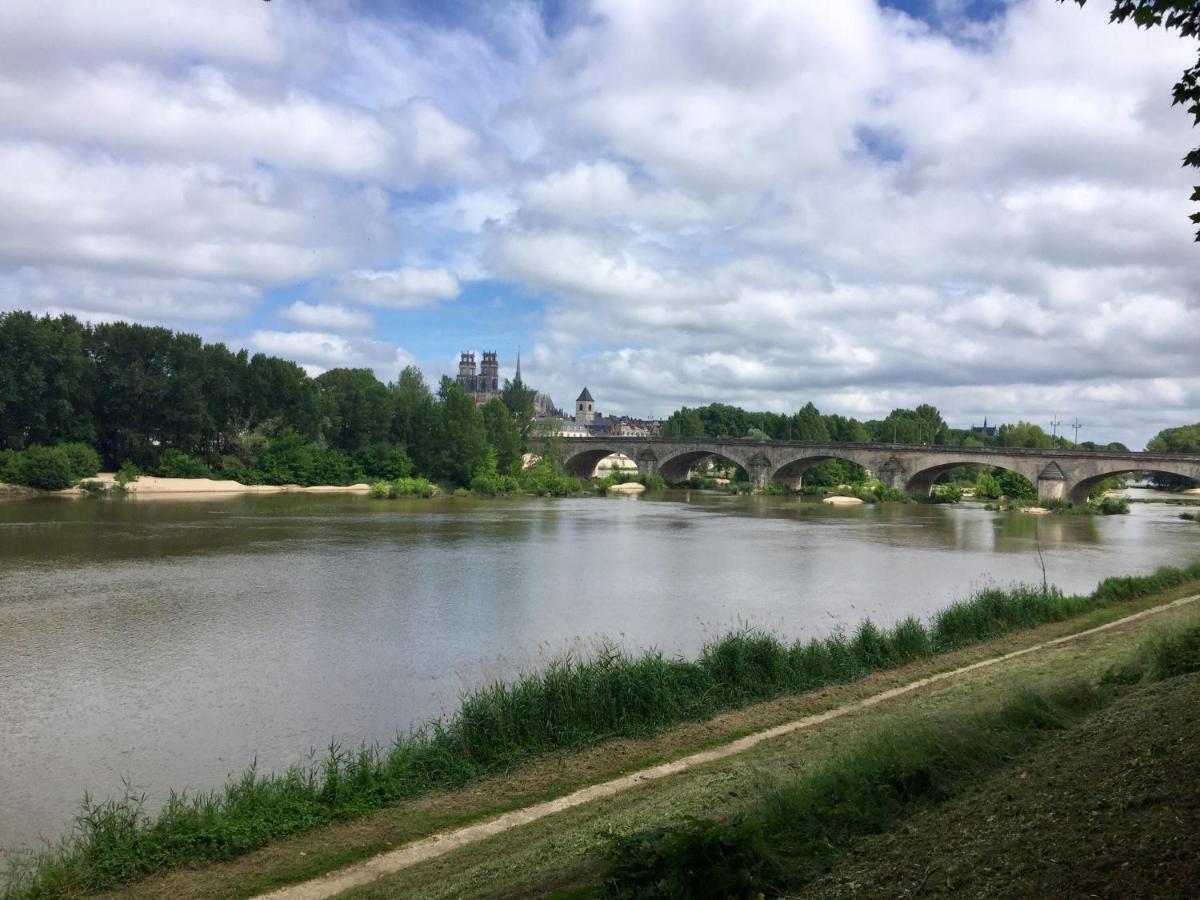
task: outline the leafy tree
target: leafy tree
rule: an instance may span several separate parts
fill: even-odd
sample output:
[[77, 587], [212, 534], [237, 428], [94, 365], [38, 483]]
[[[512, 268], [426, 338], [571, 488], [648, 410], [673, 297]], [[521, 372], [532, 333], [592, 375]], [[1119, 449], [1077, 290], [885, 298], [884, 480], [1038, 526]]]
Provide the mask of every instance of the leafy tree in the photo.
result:
[[1047, 434], [1040, 426], [1020, 420], [1016, 425], [1002, 424], [997, 430], [997, 443], [1003, 447], [1048, 449], [1054, 447], [1055, 443], [1051, 435]]
[[[1200, 423], [1191, 425], [1165, 429], [1156, 434], [1145, 446], [1148, 451], [1166, 453], [1200, 454]], [[1189, 479], [1167, 473], [1151, 473], [1151, 479], [1155, 486], [1165, 490], [1176, 490], [1192, 486], [1193, 482]]]
[[534, 397], [535, 393], [531, 388], [526, 387], [522, 381], [510, 381], [506, 380], [500, 398], [517, 427], [520, 439], [520, 449], [522, 453], [528, 450], [529, 445], [528, 441], [533, 423], [535, 411]]
[[439, 425], [434, 445], [436, 452], [433, 476], [458, 485], [466, 485], [486, 460], [488, 447], [487, 435], [482, 418], [473, 398], [467, 395], [457, 383], [448, 377], [443, 377], [439, 390]]
[[678, 437], [688, 437], [703, 436], [705, 432], [705, 427], [697, 410], [688, 407], [684, 407], [674, 413], [663, 423], [662, 432], [663, 436]]
[[385, 386], [378, 381], [370, 369], [337, 368], [325, 372], [316, 379], [327, 424], [325, 430], [326, 439], [332, 447], [353, 454], [386, 440], [390, 431], [392, 416], [392, 398]]
[[496, 467], [501, 474], [512, 475], [520, 471], [523, 457], [522, 438], [517, 422], [502, 399], [494, 397], [482, 408], [482, 416], [488, 443], [494, 455]]
[[[1122, 23], [1132, 20], [1138, 28], [1162, 27], [1168, 30], [1177, 30], [1184, 39], [1200, 37], [1200, 4], [1194, 0], [1114, 0], [1109, 21]], [[1200, 52], [1198, 52], [1196, 64], [1186, 69], [1172, 91], [1172, 105], [1183, 105], [1193, 118], [1193, 125], [1200, 125]], [[1200, 146], [1185, 154], [1182, 162], [1185, 167], [1200, 168]], [[1191, 197], [1191, 201], [1200, 201], [1200, 186], [1196, 186]], [[1200, 225], [1200, 211], [1189, 216], [1193, 223]], [[1075, 0], [1082, 8], [1088, 0]], [[1200, 228], [1196, 234], [1196, 240], [1200, 242]]]

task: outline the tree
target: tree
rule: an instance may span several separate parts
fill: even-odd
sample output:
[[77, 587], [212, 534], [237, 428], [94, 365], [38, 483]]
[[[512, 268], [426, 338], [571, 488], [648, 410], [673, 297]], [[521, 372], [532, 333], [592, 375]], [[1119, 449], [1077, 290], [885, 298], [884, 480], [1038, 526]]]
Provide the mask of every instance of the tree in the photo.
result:
[[[1162, 27], [1169, 31], [1177, 30], [1183, 38], [1200, 38], [1200, 4], [1194, 0], [1114, 0], [1109, 22], [1123, 23], [1131, 19], [1138, 28]], [[1200, 52], [1198, 52], [1196, 64], [1184, 71], [1179, 81], [1174, 84], [1172, 105], [1183, 105], [1193, 118], [1193, 126], [1200, 125]], [[1200, 168], [1200, 146], [1183, 156], [1182, 164], [1186, 167]], [[1190, 200], [1200, 202], [1200, 186], [1196, 186]], [[1200, 225], [1200, 211], [1189, 216], [1194, 224]], [[1075, 0], [1082, 8], [1088, 0]], [[1200, 243], [1200, 228], [1195, 239]]]
[[534, 397], [535, 393], [531, 388], [526, 387], [521, 380], [510, 381], [506, 380], [501, 395], [501, 399], [517, 426], [520, 438], [520, 446], [522, 453], [528, 450], [528, 439], [532, 428], [535, 411]]
[[359, 453], [387, 439], [391, 424], [392, 399], [386, 387], [378, 381], [370, 369], [335, 368], [323, 373], [316, 380], [326, 421], [325, 436], [331, 446], [351, 454]]
[[514, 475], [520, 472], [523, 456], [522, 436], [515, 419], [501, 398], [494, 397], [482, 408], [482, 416], [488, 443], [494, 453], [495, 463], [498, 473], [506, 475]]
[[684, 407], [671, 415], [663, 424], [662, 431], [663, 436], [680, 437], [688, 437], [703, 436], [705, 432], [704, 425], [697, 410], [688, 407]]
[[432, 475], [458, 485], [467, 485], [486, 460], [488, 448], [487, 436], [483, 421], [473, 398], [467, 395], [457, 383], [448, 377], [443, 377], [439, 389], [439, 426], [434, 445], [436, 453]]

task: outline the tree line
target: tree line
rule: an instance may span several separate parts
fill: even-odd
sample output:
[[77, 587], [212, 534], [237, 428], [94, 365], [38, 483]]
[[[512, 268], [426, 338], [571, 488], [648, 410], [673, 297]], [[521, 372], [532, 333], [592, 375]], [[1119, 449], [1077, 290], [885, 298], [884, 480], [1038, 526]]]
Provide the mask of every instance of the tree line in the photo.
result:
[[[367, 368], [336, 368], [312, 378], [295, 362], [202, 341], [197, 335], [130, 323], [84, 323], [70, 315], [44, 316], [18, 311], [0, 313], [0, 480], [21, 481], [26, 467], [41, 483], [81, 477], [93, 458], [105, 466], [173, 477], [227, 477], [247, 483], [342, 484], [419, 475], [451, 487], [505, 485], [520, 474], [533, 422], [533, 391], [519, 382], [506, 382], [501, 395], [480, 408], [452, 379], [442, 378], [435, 391], [416, 367], [404, 368], [395, 382], [383, 383]], [[789, 416], [717, 403], [679, 409], [664, 422], [663, 434], [673, 436], [1049, 448], [1073, 445], [1031, 423], [1001, 424], [991, 436], [949, 427], [936, 406], [894, 410], [882, 419], [865, 421], [820, 411], [811, 402]], [[1163, 430], [1147, 449], [1200, 453], [1200, 425]], [[810, 485], [858, 480], [848, 463], [832, 461], [805, 473]], [[552, 492], [570, 488], [542, 470], [537, 484]], [[1082, 442], [1079, 447], [1124, 451], [1124, 444]]]
[[204, 342], [196, 335], [130, 323], [85, 323], [69, 315], [41, 316], [19, 311], [0, 314], [0, 448], [11, 464], [17, 454], [52, 445], [84, 445], [94, 448], [104, 466], [178, 477], [224, 476], [248, 483], [346, 484], [374, 478], [394, 479], [418, 473], [451, 486], [466, 485], [479, 473], [519, 473], [533, 415], [533, 392], [520, 383], [506, 382], [502, 395], [481, 408], [453, 380], [443, 377], [435, 392], [415, 366], [404, 369], [394, 383], [383, 383], [367, 368], [336, 368], [313, 378], [292, 361]]

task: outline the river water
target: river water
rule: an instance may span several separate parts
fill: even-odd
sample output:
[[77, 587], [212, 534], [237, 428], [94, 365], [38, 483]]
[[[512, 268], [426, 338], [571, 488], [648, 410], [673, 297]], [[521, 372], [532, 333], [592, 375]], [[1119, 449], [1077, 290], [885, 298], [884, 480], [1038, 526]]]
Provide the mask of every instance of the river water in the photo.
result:
[[261, 769], [286, 766], [334, 739], [350, 742], [386, 740], [415, 722], [450, 710], [463, 689], [608, 637], [631, 649], [653, 646], [692, 654], [707, 637], [741, 624], [764, 626], [793, 637], [821, 635], [868, 617], [883, 625], [909, 614], [925, 615], [983, 584], [1042, 580], [1036, 549], [1040, 542], [1050, 580], [1067, 590], [1089, 591], [1105, 575], [1139, 572], [1200, 557], [1200, 524], [1178, 519], [1179, 507], [1138, 503], [1128, 517], [1040, 517], [961, 506], [892, 505], [839, 508], [787, 499], [676, 492], [650, 498], [388, 501], [344, 495], [209, 496], [193, 500], [44, 498], [0, 502], [0, 848], [17, 849], [60, 835], [84, 791], [103, 797], [121, 794], [125, 782], [157, 804], [169, 787], [208, 790], [257, 757]]

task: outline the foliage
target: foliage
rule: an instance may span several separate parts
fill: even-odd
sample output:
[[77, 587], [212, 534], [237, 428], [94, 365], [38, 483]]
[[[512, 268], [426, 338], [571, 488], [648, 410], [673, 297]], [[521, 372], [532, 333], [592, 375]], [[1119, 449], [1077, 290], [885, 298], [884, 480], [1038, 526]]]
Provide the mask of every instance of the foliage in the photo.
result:
[[66, 454], [71, 473], [74, 478], [82, 478], [92, 476], [98, 473], [101, 467], [101, 461], [99, 455], [88, 445], [79, 441], [57, 445]]
[[[982, 592], [936, 616], [930, 628], [911, 617], [886, 630], [865, 621], [855, 632], [788, 644], [767, 632], [740, 630], [707, 644], [695, 660], [670, 658], [655, 650], [633, 656], [613, 647], [602, 648], [593, 658], [563, 657], [512, 682], [484, 685], [466, 696], [455, 715], [397, 738], [389, 747], [363, 746], [353, 751], [331, 744], [326, 757], [278, 774], [260, 775], [253, 766], [218, 792], [173, 796], [156, 817], [148, 816], [138, 796], [97, 803], [86, 799], [74, 831], [60, 846], [44, 851], [12, 896], [30, 898], [100, 891], [154, 871], [239, 856], [271, 840], [372, 810], [404, 798], [457, 786], [504, 770], [533, 755], [582, 747], [615, 736], [648, 734], [684, 721], [708, 719], [725, 709], [856, 679], [873, 670], [897, 666], [966, 644], [1200, 579], [1199, 563], [1184, 569], [1163, 569], [1151, 575], [1105, 580], [1089, 597], [1066, 597], [1058, 592], [1026, 587]], [[1005, 721], [1053, 724], [1054, 717], [1035, 706]], [[870, 779], [890, 792], [925, 779], [915, 769], [913, 777]], [[709, 844], [734, 859], [746, 842], [720, 840]], [[927, 761], [939, 772], [946, 758], [934, 755]]]
[[119, 487], [123, 488], [140, 477], [141, 473], [137, 466], [130, 460], [126, 460], [120, 467], [116, 474], [116, 482]]
[[60, 490], [70, 487], [77, 479], [72, 471], [71, 458], [62, 446], [51, 447], [33, 445], [16, 455], [16, 460], [8, 465], [10, 477], [13, 483], [43, 490]]
[[1016, 472], [1005, 470], [999, 475], [998, 482], [1002, 495], [1012, 500], [1036, 500], [1037, 494], [1036, 488], [1028, 479]]
[[0, 451], [0, 481], [45, 490], [60, 490], [71, 486], [82, 478], [95, 475], [101, 466], [98, 455], [87, 445], [76, 442], [47, 447], [40, 445], [32, 445], [23, 451], [8, 450]]
[[170, 478], [208, 478], [212, 474], [210, 468], [203, 461], [189, 456], [172, 447], [163, 452], [156, 462], [149, 467], [149, 473], [156, 476]]
[[257, 462], [257, 471], [263, 484], [336, 485], [347, 485], [359, 480], [362, 475], [342, 451], [325, 448], [306, 440], [298, 433], [290, 429], [285, 431], [268, 445]]
[[[521, 487], [515, 477], [498, 472], [496, 454], [495, 449], [489, 448], [484, 463], [477, 471], [470, 482], [470, 489], [472, 493], [490, 496], [515, 493]], [[507, 410], [504, 414], [507, 419]]]
[[933, 485], [929, 496], [927, 502], [938, 504], [952, 504], [960, 502], [963, 498], [964, 492], [963, 488], [953, 484], [939, 483]]
[[382, 499], [393, 499], [401, 497], [414, 497], [431, 498], [437, 495], [439, 491], [436, 485], [424, 478], [401, 477], [391, 481], [378, 481], [371, 484], [371, 496]]
[[566, 496], [582, 492], [583, 484], [579, 479], [556, 471], [553, 460], [549, 455], [544, 455], [538, 463], [523, 471], [519, 477], [519, 484], [522, 490], [528, 493], [540, 496]]
[[1113, 515], [1128, 514], [1130, 511], [1130, 503], [1125, 497], [1104, 497], [1094, 504], [1097, 511], [1102, 515]]
[[975, 481], [974, 490], [975, 497], [981, 499], [999, 499], [1003, 493], [999, 480], [989, 472], [984, 472], [979, 475]]

